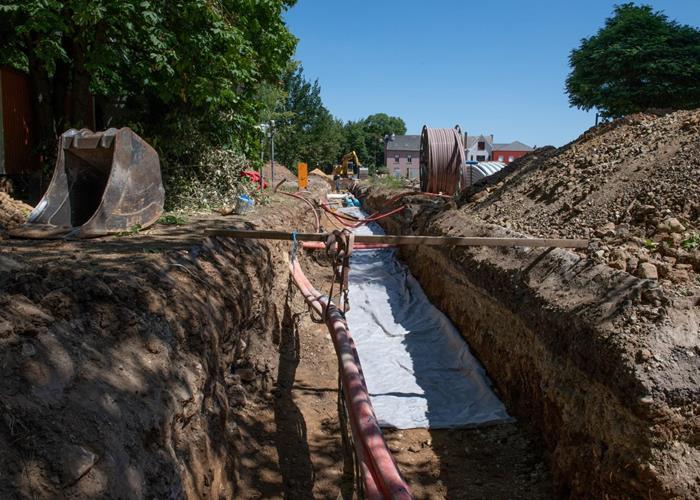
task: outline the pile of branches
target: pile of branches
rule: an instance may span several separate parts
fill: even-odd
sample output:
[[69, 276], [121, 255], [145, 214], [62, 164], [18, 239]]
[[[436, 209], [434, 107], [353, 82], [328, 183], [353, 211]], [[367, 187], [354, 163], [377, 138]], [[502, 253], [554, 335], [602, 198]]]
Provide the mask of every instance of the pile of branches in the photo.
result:
[[225, 149], [215, 149], [204, 153], [198, 163], [192, 165], [170, 164], [163, 164], [163, 172], [166, 195], [166, 210], [173, 211], [179, 210], [186, 211], [210, 210], [235, 206], [237, 197], [244, 194], [254, 198], [260, 198], [259, 188], [251, 182], [249, 178], [242, 175], [244, 171], [254, 168], [246, 158], [236, 151]]

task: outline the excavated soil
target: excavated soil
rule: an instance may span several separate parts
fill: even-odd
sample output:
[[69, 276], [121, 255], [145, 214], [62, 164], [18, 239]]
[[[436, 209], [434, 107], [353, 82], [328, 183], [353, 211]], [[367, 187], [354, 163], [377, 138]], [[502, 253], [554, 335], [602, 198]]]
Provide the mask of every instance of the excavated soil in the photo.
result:
[[[278, 466], [261, 461], [249, 449], [263, 438], [247, 439], [247, 434], [263, 431], [246, 425], [246, 412], [256, 399], [265, 400], [275, 388], [279, 363], [278, 348], [296, 327], [291, 310], [294, 301], [285, 267], [287, 245], [204, 238], [202, 231], [205, 227], [230, 225], [236, 220], [210, 217], [176, 227], [160, 226], [133, 236], [76, 242], [4, 240], [0, 260], [0, 366], [2, 370], [0, 440], [0, 498], [110, 497], [115, 498], [163, 498], [240, 497], [243, 492], [254, 492], [252, 483], [263, 481], [261, 471], [268, 467], [278, 494], [283, 490]], [[281, 228], [293, 221], [293, 213], [279, 209], [285, 205], [275, 202], [252, 223]], [[251, 453], [257, 461], [253, 467], [245, 460]]]
[[535, 236], [570, 237], [590, 237], [596, 261], [641, 277], [661, 280], [664, 287], [678, 295], [700, 293], [700, 110], [678, 112], [662, 116], [639, 114], [591, 129], [575, 141], [561, 149], [545, 148], [514, 162], [473, 196], [470, 208], [486, 221]]
[[[546, 444], [557, 493], [566, 496], [604, 497], [697, 498], [700, 494], [700, 292], [697, 282], [697, 250], [688, 247], [697, 226], [697, 164], [690, 153], [698, 146], [680, 132], [697, 126], [697, 112], [683, 112], [661, 117], [638, 116], [593, 130], [565, 148], [541, 150], [517, 163], [459, 207], [452, 202], [406, 197], [409, 207], [402, 216], [382, 221], [389, 233], [459, 236], [592, 236], [591, 249], [579, 253], [562, 249], [405, 247], [401, 253], [435, 305], [452, 319], [486, 368], [511, 412], [538, 429]], [[675, 148], [668, 163], [656, 162], [653, 180], [643, 171], [648, 162], [624, 151], [667, 151], [664, 139], [670, 135]], [[374, 210], [395, 193], [375, 190], [365, 194], [365, 203]], [[646, 263], [660, 269], [667, 263], [669, 275], [660, 274], [660, 280], [649, 278]], [[654, 196], [637, 201], [634, 197], [644, 187]], [[618, 263], [622, 251], [629, 253], [623, 269]], [[607, 157], [591, 156], [606, 144]]]
[[[697, 225], [696, 112], [663, 116], [639, 116], [594, 129], [563, 149], [540, 150], [513, 165], [459, 209], [454, 203], [408, 198], [409, 211], [383, 222], [389, 232], [410, 234], [592, 236], [591, 251], [419, 247], [400, 252], [434, 303], [452, 319], [483, 364], [518, 423], [451, 431], [406, 430], [385, 432], [398, 464], [417, 498], [549, 498], [553, 496], [687, 498], [700, 497], [700, 428], [698, 400], [700, 393], [700, 295], [697, 289], [697, 253], [692, 244]], [[310, 230], [304, 204], [275, 194], [270, 205], [246, 217], [199, 217], [182, 226], [161, 226], [129, 236], [76, 242], [4, 240], [0, 244], [0, 498], [108, 497], [113, 498], [335, 498], [352, 493], [351, 467], [343, 450], [337, 414], [337, 362], [327, 330], [311, 320], [301, 297], [288, 280], [288, 243], [204, 238], [203, 228], [232, 226]], [[308, 277], [322, 291], [332, 275], [321, 251], [301, 258]], [[20, 216], [7, 216], [19, 205], [0, 192], [0, 227], [22, 221], [29, 207], [19, 206]], [[392, 192], [374, 191], [365, 201], [377, 208]], [[660, 279], [648, 279], [653, 265]]]
[[[302, 203], [275, 195], [269, 207], [261, 207], [246, 217], [199, 217], [182, 226], [159, 226], [130, 236], [73, 242], [6, 240], [0, 244], [0, 350], [2, 378], [0, 385], [0, 498], [98, 497], [103, 498], [332, 498], [352, 497], [352, 465], [342, 445], [337, 409], [337, 361], [326, 326], [314, 323], [288, 275], [288, 243], [203, 238], [204, 228], [232, 226], [308, 230], [310, 219]], [[417, 498], [550, 498], [553, 490], [544, 459], [542, 441], [517, 423], [487, 428], [449, 431], [387, 431], [388, 443]], [[322, 251], [302, 257], [307, 276], [322, 290], [333, 275]]]
[[6, 231], [15, 227], [24, 222], [26, 218], [31, 210], [30, 206], [20, 201], [13, 198], [6, 192], [0, 189], [0, 239], [6, 238]]

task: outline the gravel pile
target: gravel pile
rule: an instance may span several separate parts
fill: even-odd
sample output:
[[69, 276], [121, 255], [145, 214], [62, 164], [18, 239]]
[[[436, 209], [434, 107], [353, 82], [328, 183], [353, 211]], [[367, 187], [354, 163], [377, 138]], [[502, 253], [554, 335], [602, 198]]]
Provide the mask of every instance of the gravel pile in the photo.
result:
[[13, 199], [10, 195], [3, 191], [0, 191], [0, 238], [4, 237], [5, 230], [12, 229], [25, 221], [32, 207], [20, 201]]
[[587, 237], [592, 239], [591, 251], [594, 259], [643, 278], [658, 279], [676, 287], [698, 289], [700, 268], [700, 110], [677, 112], [663, 116], [637, 114], [589, 130], [573, 142], [559, 149], [543, 148], [511, 164], [502, 175], [471, 198], [472, 209], [484, 219], [534, 236], [563, 237]]

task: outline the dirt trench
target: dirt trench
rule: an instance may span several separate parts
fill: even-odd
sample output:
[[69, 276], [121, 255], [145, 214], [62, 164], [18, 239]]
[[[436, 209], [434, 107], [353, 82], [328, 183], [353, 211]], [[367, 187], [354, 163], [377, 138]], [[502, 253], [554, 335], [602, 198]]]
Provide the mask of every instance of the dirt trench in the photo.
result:
[[[6, 240], [1, 242], [0, 271], [0, 498], [324, 498], [353, 497], [352, 465], [343, 449], [337, 411], [337, 360], [326, 326], [314, 322], [287, 275], [289, 244], [202, 238], [204, 228], [229, 226], [309, 230], [310, 217], [300, 217], [302, 204], [276, 195], [270, 205], [245, 218], [197, 218], [182, 226], [163, 226], [124, 237], [75, 242]], [[385, 431], [389, 445], [416, 498], [551, 498], [551, 481], [542, 457], [542, 442], [516, 423], [486, 429]], [[332, 274], [322, 252], [300, 256], [308, 278], [323, 291]]]
[[[287, 244], [206, 239], [201, 236], [205, 227], [230, 225], [232, 219], [198, 219], [182, 227], [162, 227], [129, 237], [73, 242], [4, 240], [0, 257], [0, 484], [0, 498], [244, 498], [281, 496], [285, 491], [283, 466], [278, 463], [279, 453], [257, 454], [257, 449], [276, 439], [286, 426], [280, 421], [276, 431], [260, 427], [254, 419], [258, 406], [271, 409], [272, 416], [293, 423], [293, 410], [278, 391], [295, 376], [288, 361], [290, 339], [297, 335], [295, 315], [302, 311], [300, 298], [294, 296], [287, 274]], [[292, 222], [295, 214], [272, 207], [254, 223], [280, 228]]]
[[[546, 445], [557, 496], [608, 498], [697, 498], [700, 494], [700, 465], [698, 399], [700, 394], [698, 334], [698, 306], [694, 299], [670, 301], [654, 282], [643, 280], [564, 250], [509, 248], [446, 248], [422, 246], [402, 249], [400, 253], [434, 304], [450, 317], [486, 368], [510, 412], [528, 425], [534, 426]], [[407, 197], [409, 208], [403, 215], [381, 221], [387, 233], [457, 236], [513, 236], [517, 233], [483, 221], [451, 203]], [[364, 202], [370, 210], [379, 209], [392, 193], [378, 190], [363, 193]]]

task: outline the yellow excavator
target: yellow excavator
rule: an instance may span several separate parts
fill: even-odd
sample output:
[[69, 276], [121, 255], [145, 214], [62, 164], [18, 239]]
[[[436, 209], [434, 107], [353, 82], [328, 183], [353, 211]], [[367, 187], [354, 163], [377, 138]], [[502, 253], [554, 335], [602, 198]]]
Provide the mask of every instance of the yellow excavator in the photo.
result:
[[350, 178], [355, 176], [356, 172], [358, 172], [360, 167], [362, 166], [357, 155], [355, 151], [351, 151], [351, 152], [344, 155], [341, 159], [341, 163], [335, 166], [333, 172], [334, 176], [337, 175], [343, 178]]

